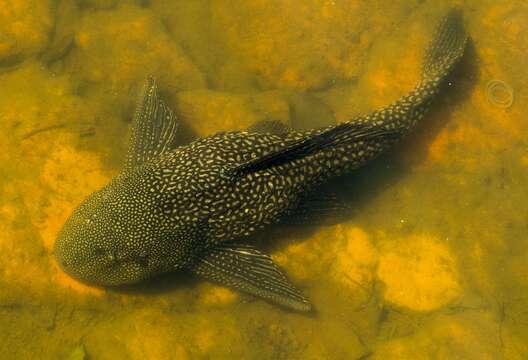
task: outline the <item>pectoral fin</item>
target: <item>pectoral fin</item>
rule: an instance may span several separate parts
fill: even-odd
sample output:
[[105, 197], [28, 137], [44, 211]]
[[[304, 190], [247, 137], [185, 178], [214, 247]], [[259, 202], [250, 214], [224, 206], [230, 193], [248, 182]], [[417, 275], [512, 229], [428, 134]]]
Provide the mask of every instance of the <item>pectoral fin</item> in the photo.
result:
[[220, 244], [209, 250], [189, 269], [194, 273], [204, 278], [226, 286], [234, 288], [268, 300], [298, 311], [307, 311], [311, 309], [311, 304], [289, 281], [281, 270], [268, 255], [262, 253], [253, 246], [248, 245], [229, 243], [231, 244]]
[[172, 143], [174, 139], [178, 125], [177, 118], [173, 112], [159, 97], [157, 85], [154, 78], [150, 77], [145, 81], [144, 86], [139, 98], [134, 116], [132, 134], [128, 152], [126, 167], [131, 168], [138, 166], [170, 149]]
[[335, 193], [327, 191], [317, 192], [306, 195], [295, 208], [283, 217], [282, 222], [287, 225], [310, 225], [314, 226], [325, 225], [334, 225], [342, 222], [346, 220], [350, 210], [350, 206], [345, 202]]

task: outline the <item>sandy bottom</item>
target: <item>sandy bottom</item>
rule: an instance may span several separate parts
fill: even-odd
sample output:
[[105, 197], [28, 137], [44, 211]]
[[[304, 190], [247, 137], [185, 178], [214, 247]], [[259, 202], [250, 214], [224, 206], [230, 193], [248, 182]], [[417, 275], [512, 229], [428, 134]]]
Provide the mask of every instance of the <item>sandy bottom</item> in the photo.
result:
[[[124, 155], [137, 91], [147, 73], [158, 77], [163, 96], [181, 118], [181, 142], [223, 130], [244, 129], [256, 121], [274, 119], [303, 129], [342, 121], [388, 104], [409, 91], [419, 79], [421, 59], [435, 22], [448, 8], [434, 1], [362, 2], [315, 0], [291, 1], [237, 1], [29, 0], [0, 0], [0, 229], [0, 358], [26, 359], [360, 359], [525, 359], [528, 352], [528, 249], [528, 148], [525, 110], [528, 105], [528, 73], [524, 65], [528, 50], [528, 7], [523, 1], [449, 1], [463, 9], [472, 40], [466, 55], [447, 88], [419, 128], [393, 151], [339, 182], [335, 188], [353, 208], [338, 225], [275, 228], [258, 239], [269, 239], [271, 255], [314, 303], [317, 312], [309, 315], [289, 312], [252, 297], [178, 274], [130, 290], [117, 292], [83, 285], [65, 275], [53, 260], [52, 249], [57, 233], [71, 211], [87, 196], [119, 172]], [[508, 108], [489, 100], [488, 82], [500, 80], [513, 89], [514, 101]]]

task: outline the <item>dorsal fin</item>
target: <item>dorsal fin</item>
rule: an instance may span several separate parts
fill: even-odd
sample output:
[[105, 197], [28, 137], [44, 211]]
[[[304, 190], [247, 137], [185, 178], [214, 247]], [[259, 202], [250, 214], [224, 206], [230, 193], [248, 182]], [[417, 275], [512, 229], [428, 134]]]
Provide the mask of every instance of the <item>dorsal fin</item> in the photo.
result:
[[250, 173], [286, 163], [290, 161], [302, 158], [329, 146], [334, 146], [342, 142], [365, 141], [382, 137], [389, 138], [399, 135], [395, 129], [384, 129], [367, 124], [361, 123], [353, 123], [347, 122], [330, 128], [315, 135], [295, 141], [283, 148], [242, 164], [231, 170], [233, 174], [245, 174]]
[[149, 76], [146, 80], [139, 97], [133, 121], [133, 126], [126, 164], [126, 168], [130, 169], [162, 154], [169, 149], [174, 139], [178, 126], [177, 118], [173, 112], [159, 97], [157, 84], [154, 78]]

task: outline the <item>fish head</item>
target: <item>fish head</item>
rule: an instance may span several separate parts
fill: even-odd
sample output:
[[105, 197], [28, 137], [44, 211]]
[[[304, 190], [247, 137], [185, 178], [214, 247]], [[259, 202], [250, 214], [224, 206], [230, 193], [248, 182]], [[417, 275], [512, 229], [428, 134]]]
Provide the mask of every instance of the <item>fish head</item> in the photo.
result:
[[54, 247], [54, 255], [61, 268], [69, 275], [84, 282], [104, 286], [112, 286], [136, 283], [150, 277], [155, 273], [163, 272], [162, 264], [154, 259], [153, 253], [160, 253], [159, 249], [151, 249], [154, 235], [148, 232], [149, 226], [145, 226], [145, 219], [134, 219], [133, 214], [148, 210], [130, 202], [119, 198], [119, 191], [112, 184], [92, 194], [76, 209], [65, 223], [56, 240]]

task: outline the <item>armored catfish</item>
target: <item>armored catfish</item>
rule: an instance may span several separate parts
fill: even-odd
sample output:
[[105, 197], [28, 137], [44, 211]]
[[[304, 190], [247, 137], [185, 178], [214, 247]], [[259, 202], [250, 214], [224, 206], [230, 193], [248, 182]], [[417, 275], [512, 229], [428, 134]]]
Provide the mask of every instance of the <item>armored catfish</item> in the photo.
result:
[[269, 257], [251, 244], [251, 238], [256, 232], [293, 214], [319, 185], [359, 167], [376, 157], [408, 133], [423, 116], [453, 68], [463, 54], [467, 39], [459, 10], [451, 10], [440, 22], [436, 34], [425, 55], [421, 81], [411, 92], [391, 105], [369, 114], [337, 125], [306, 131], [295, 131], [275, 121], [263, 121], [244, 131], [218, 133], [175, 148], [171, 147], [178, 127], [177, 117], [159, 97], [156, 81], [152, 78], [147, 79], [135, 113], [129, 152], [124, 170], [106, 186], [88, 197], [70, 216], [56, 240], [54, 253], [63, 270], [75, 278], [98, 285], [111, 286], [140, 282], [162, 273], [184, 270], [204, 278], [260, 297], [295, 310], [308, 311], [312, 305]]

